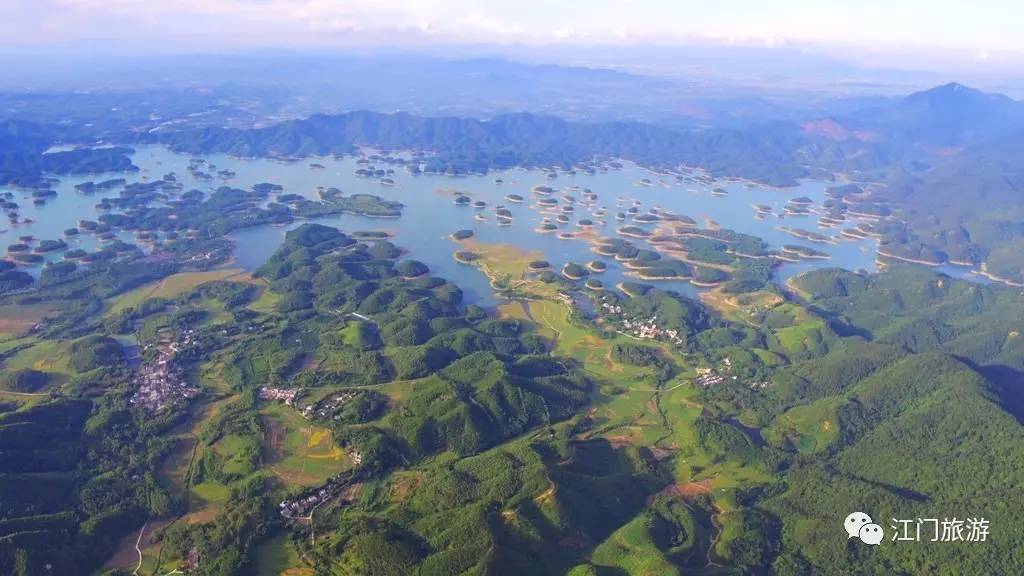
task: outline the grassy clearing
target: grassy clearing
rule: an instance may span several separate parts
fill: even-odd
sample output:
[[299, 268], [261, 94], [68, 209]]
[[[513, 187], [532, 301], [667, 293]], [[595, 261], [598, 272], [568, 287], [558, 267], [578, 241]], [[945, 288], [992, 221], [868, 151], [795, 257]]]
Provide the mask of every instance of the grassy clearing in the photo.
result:
[[525, 251], [520, 248], [510, 244], [481, 244], [472, 239], [468, 239], [457, 242], [465, 249], [477, 253], [480, 257], [472, 263], [480, 268], [493, 284], [504, 281], [515, 283], [523, 280], [528, 270], [528, 266], [531, 261], [543, 259], [543, 253], [539, 251]]
[[34, 341], [30, 347], [17, 353], [7, 360], [4, 365], [5, 370], [11, 371], [25, 369], [32, 369], [49, 372], [54, 372], [72, 376], [74, 372], [69, 365], [70, 354], [68, 348], [70, 344], [65, 342], [48, 341]]
[[343, 451], [334, 443], [333, 434], [329, 429], [313, 425], [307, 421], [292, 408], [279, 404], [271, 404], [261, 410], [266, 424], [265, 447], [268, 453], [271, 469], [287, 486], [312, 486], [320, 484], [345, 469], [347, 464]]
[[760, 348], [751, 348], [750, 351], [756, 355], [763, 364], [770, 367], [781, 366], [786, 364], [786, 359], [776, 353]]
[[412, 380], [398, 380], [384, 385], [379, 388], [380, 392], [388, 396], [391, 401], [397, 403], [403, 401], [411, 392], [416, 381]]
[[250, 467], [247, 461], [242, 454], [248, 444], [246, 438], [236, 435], [227, 435], [216, 442], [212, 447], [215, 452], [225, 460], [222, 466], [222, 471], [227, 474], [236, 474], [243, 475], [249, 472]]
[[42, 303], [38, 304], [11, 304], [0, 306], [0, 336], [11, 337], [21, 335], [39, 321], [56, 309], [56, 305], [52, 303]]
[[[503, 317], [516, 318], [531, 322], [537, 326], [538, 334], [547, 338], [555, 343], [554, 353], [571, 358], [581, 363], [584, 369], [602, 381], [613, 382], [618, 386], [637, 387], [652, 389], [649, 383], [651, 372], [648, 368], [632, 366], [615, 361], [612, 357], [612, 348], [616, 342], [628, 340], [624, 335], [613, 339], [601, 339], [586, 329], [571, 322], [569, 318], [570, 310], [563, 302], [545, 299], [512, 302], [501, 307], [500, 312]], [[536, 283], [531, 282], [529, 286], [532, 289]]]
[[191, 490], [191, 494], [203, 503], [222, 503], [226, 501], [229, 495], [229, 490], [226, 485], [212, 481], [207, 481], [194, 485]]
[[10, 406], [11, 410], [3, 412], [0, 412], [0, 416], [11, 412], [25, 410], [48, 399], [49, 394], [33, 394], [31, 395], [0, 390], [0, 403]]
[[778, 306], [784, 302], [783, 298], [777, 294], [764, 291], [734, 295], [728, 294], [719, 289], [702, 292], [700, 296], [701, 302], [716, 311], [724, 317], [735, 321], [747, 323], [755, 323], [761, 314]]
[[252, 569], [255, 576], [313, 576], [315, 571], [304, 565], [299, 554], [290, 540], [284, 535], [278, 535], [267, 540], [257, 546], [254, 552]]
[[17, 348], [29, 345], [38, 342], [37, 338], [25, 336], [27, 337], [12, 337], [4, 338], [0, 337], [0, 354], [6, 354]]
[[794, 407], [778, 417], [767, 427], [762, 432], [767, 442], [779, 447], [790, 445], [805, 454], [812, 454], [824, 451], [838, 438], [839, 428], [835, 410], [845, 401], [841, 398], [828, 398], [806, 405]]
[[226, 485], [211, 481], [207, 481], [192, 486], [188, 494], [187, 502], [189, 511], [182, 519], [186, 523], [193, 524], [208, 523], [217, 519], [220, 515], [229, 496], [229, 489]]
[[107, 313], [107, 316], [119, 313], [126, 308], [136, 306], [147, 299], [156, 297], [169, 298], [174, 298], [199, 286], [209, 282], [225, 280], [254, 283], [260, 281], [253, 279], [249, 272], [239, 269], [218, 269], [209, 271], [195, 272], [185, 272], [171, 275], [161, 280], [147, 284], [120, 296], [113, 303]]
[[229, 393], [231, 388], [229, 383], [224, 379], [223, 374], [224, 366], [222, 362], [216, 361], [207, 361], [200, 365], [199, 378], [199, 383], [205, 388], [220, 393]]
[[788, 351], [796, 353], [817, 349], [823, 339], [823, 332], [826, 326], [824, 321], [814, 318], [808, 318], [804, 321], [797, 320], [798, 324], [777, 330], [773, 333], [778, 339], [780, 344]]
[[600, 567], [607, 567], [631, 575], [655, 575], [668, 576], [681, 574], [677, 568], [667, 560], [652, 538], [646, 524], [647, 516], [641, 513], [631, 521], [617, 530], [596, 548], [591, 556], [591, 563]]
[[249, 304], [248, 308], [256, 312], [268, 314], [273, 313], [276, 309], [277, 304], [281, 297], [280, 295], [269, 290], [266, 286], [262, 286], [258, 298]]
[[785, 282], [785, 287], [789, 290], [793, 292], [796, 296], [805, 301], [811, 300], [812, 296], [810, 293], [800, 288], [798, 284], [799, 279], [807, 272], [805, 272], [790, 278]]
[[161, 532], [171, 522], [167, 520], [147, 522], [141, 541], [138, 540], [139, 531], [134, 531], [120, 539], [116, 552], [101, 567], [105, 570], [121, 568], [132, 574], [138, 564], [139, 556], [135, 548], [137, 542], [139, 543], [143, 559], [138, 575], [158, 574], [157, 560], [162, 549]]

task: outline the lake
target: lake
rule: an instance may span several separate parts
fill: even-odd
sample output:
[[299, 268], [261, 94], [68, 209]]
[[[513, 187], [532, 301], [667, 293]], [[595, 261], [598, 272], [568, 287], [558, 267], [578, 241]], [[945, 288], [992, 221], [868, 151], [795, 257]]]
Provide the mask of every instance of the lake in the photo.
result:
[[[761, 237], [775, 250], [786, 244], [804, 245], [830, 254], [831, 260], [810, 260], [785, 264], [776, 271], [778, 281], [807, 270], [824, 266], [875, 270], [875, 241], [871, 239], [823, 244], [802, 241], [777, 228], [782, 225], [816, 230], [817, 216], [778, 218], [788, 200], [802, 195], [811, 198], [818, 207], [826, 198], [823, 191], [832, 183], [806, 180], [799, 187], [776, 189], [736, 181], [684, 182], [625, 162], [622, 168], [594, 173], [559, 174], [551, 179], [545, 171], [516, 169], [471, 176], [413, 175], [396, 166], [393, 186], [355, 175], [358, 157], [316, 158], [295, 162], [213, 155], [204, 157], [218, 169], [229, 169], [237, 174], [228, 180], [195, 180], [187, 169], [191, 157], [156, 147], [138, 147], [133, 159], [142, 171], [126, 177], [130, 183], [141, 178], [155, 179], [173, 171], [186, 190], [194, 188], [206, 191], [224, 184], [247, 189], [259, 181], [281, 184], [285, 191], [318, 200], [316, 187], [337, 187], [345, 193], [368, 193], [403, 202], [405, 209], [399, 219], [375, 219], [353, 215], [340, 215], [313, 220], [349, 232], [372, 229], [392, 231], [395, 243], [431, 267], [431, 272], [460, 284], [468, 301], [490, 306], [496, 303], [487, 280], [476, 268], [455, 262], [451, 254], [461, 247], [448, 236], [457, 229], [471, 229], [480, 243], [509, 243], [523, 249], [541, 251], [557, 270], [568, 261], [584, 264], [597, 258], [606, 261], [609, 270], [599, 277], [607, 286], [626, 279], [622, 264], [591, 252], [591, 244], [583, 239], [563, 240], [554, 235], [535, 232], [545, 217], [530, 189], [538, 184], [558, 189], [579, 188], [571, 193], [578, 200], [569, 223], [559, 227], [565, 231], [577, 230], [574, 223], [583, 217], [598, 221], [590, 212], [601, 205], [607, 208], [606, 225], [594, 227], [601, 236], [616, 237], [615, 228], [634, 222], [616, 223], [615, 214], [639, 200], [641, 214], [653, 206], [695, 219], [703, 227], [710, 219], [722, 227]], [[0, 234], [4, 246], [17, 242], [18, 236], [30, 234], [39, 239], [58, 239], [82, 218], [95, 219], [99, 214], [94, 206], [105, 193], [86, 196], [74, 191], [74, 185], [89, 180], [98, 181], [125, 175], [103, 174], [60, 178], [58, 197], [34, 207], [27, 192], [17, 191], [22, 216], [35, 220], [35, 224], [10, 226]], [[277, 248], [286, 231], [302, 223], [281, 227], [263, 226], [235, 231], [231, 236], [236, 242], [235, 265], [251, 270], [260, 266]], [[694, 296], [698, 289], [684, 281], [659, 281], [651, 283]], [[452, 189], [488, 204], [485, 209], [455, 205]], [[515, 217], [509, 226], [498, 226], [492, 210], [501, 203], [510, 209]], [[95, 240], [90, 234], [68, 240], [70, 247], [95, 248]], [[754, 203], [771, 206], [774, 214], [762, 220], [755, 219]], [[598, 195], [591, 208], [579, 204], [584, 187]], [[509, 204], [504, 197], [510, 193], [525, 197], [522, 204]], [[713, 188], [727, 189], [728, 195], [712, 195]], [[643, 240], [630, 240], [639, 247], [645, 246]], [[562, 204], [560, 192], [550, 195]], [[131, 234], [121, 234], [129, 242]]]

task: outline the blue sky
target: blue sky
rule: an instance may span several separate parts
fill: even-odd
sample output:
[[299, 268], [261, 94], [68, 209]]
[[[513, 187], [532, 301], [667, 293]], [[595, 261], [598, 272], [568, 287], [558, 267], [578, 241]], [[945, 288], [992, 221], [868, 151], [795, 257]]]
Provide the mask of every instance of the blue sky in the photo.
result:
[[1024, 2], [1009, 0], [589, 0], [585, 1], [519, 0], [0, 0], [0, 44], [10, 48], [37, 49], [103, 47], [129, 47], [167, 52], [289, 47], [300, 49], [326, 49], [356, 46], [423, 46], [481, 44], [657, 44], [661, 45], [703, 43], [751, 46], [804, 46], [828, 52], [852, 54], [870, 63], [887, 55], [910, 62], [933, 59], [938, 64], [951, 58], [964, 62], [1019, 64], [1024, 53], [1024, 36], [1018, 28], [1024, 20]]

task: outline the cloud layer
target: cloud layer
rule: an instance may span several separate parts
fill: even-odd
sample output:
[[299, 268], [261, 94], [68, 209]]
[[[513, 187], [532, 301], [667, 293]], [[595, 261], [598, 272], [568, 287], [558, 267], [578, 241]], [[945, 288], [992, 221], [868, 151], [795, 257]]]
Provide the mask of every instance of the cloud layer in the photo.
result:
[[83, 45], [133, 46], [167, 51], [269, 47], [324, 48], [355, 45], [410, 46], [429, 44], [618, 44], [649, 43], [672, 44], [703, 41], [763, 45], [794, 43], [828, 44], [872, 49], [887, 48], [956, 50], [983, 59], [1006, 53], [1024, 53], [1024, 37], [1014, 27], [1024, 19], [1024, 6], [1001, 0], [976, 0], [969, 3], [952, 0], [697, 0], [591, 0], [587, 2], [551, 0], [0, 0], [0, 43], [10, 46]]

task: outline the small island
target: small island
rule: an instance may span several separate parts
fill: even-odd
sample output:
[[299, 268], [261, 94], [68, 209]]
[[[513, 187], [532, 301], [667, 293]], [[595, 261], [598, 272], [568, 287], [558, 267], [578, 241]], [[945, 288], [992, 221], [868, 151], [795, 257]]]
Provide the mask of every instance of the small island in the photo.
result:
[[359, 240], [385, 240], [393, 237], [393, 233], [383, 230], [364, 230], [353, 232], [349, 235], [353, 238]]
[[629, 282], [620, 282], [615, 287], [631, 298], [635, 298], [643, 296], [653, 289], [651, 285]]
[[828, 259], [831, 257], [828, 253], [808, 247], [797, 245], [791, 245], [787, 244], [782, 247], [782, 256], [788, 256], [797, 259]]
[[460, 250], [462, 251], [457, 251], [453, 254], [453, 258], [458, 262], [462, 264], [472, 264], [480, 258], [479, 254], [475, 252], [467, 250]]
[[653, 235], [652, 233], [648, 231], [635, 226], [625, 226], [619, 228], [617, 231], [618, 235], [643, 239], [647, 238]]
[[562, 267], [562, 275], [566, 278], [575, 281], [581, 280], [589, 276], [588, 270], [576, 263], [568, 262]]

